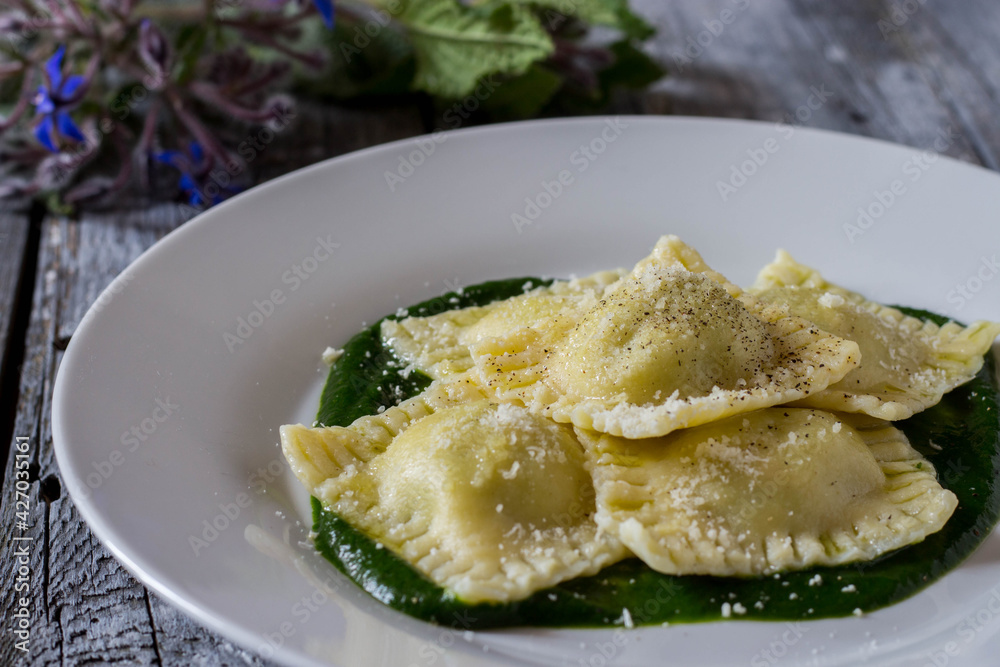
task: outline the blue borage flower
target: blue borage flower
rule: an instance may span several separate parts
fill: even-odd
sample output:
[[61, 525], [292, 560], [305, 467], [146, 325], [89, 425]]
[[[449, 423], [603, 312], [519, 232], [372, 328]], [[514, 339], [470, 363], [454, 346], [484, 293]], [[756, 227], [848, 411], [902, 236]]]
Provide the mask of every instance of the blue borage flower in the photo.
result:
[[86, 138], [69, 115], [69, 110], [75, 104], [78, 91], [87, 82], [83, 76], [73, 75], [63, 78], [62, 65], [66, 47], [61, 45], [45, 64], [45, 76], [48, 86], [40, 86], [34, 101], [37, 115], [39, 119], [34, 129], [34, 135], [43, 146], [52, 152], [59, 152], [58, 135], [85, 144]]
[[313, 0], [313, 3], [321, 15], [325, 24], [328, 29], [332, 29], [334, 26], [335, 9], [333, 0]]
[[210, 177], [212, 163], [205, 155], [202, 147], [197, 141], [191, 141], [186, 152], [174, 150], [168, 150], [151, 153], [155, 161], [171, 166], [180, 172], [178, 185], [188, 198], [188, 202], [194, 207], [205, 208], [213, 206], [242, 190], [238, 187], [221, 185]]

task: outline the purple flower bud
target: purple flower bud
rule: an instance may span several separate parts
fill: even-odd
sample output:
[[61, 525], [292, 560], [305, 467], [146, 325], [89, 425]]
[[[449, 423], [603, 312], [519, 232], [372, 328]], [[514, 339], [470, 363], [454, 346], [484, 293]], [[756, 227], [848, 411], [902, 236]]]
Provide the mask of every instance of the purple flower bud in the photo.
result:
[[157, 26], [146, 18], [141, 24], [138, 45], [138, 54], [145, 65], [150, 75], [145, 81], [155, 87], [160, 87], [167, 76], [172, 66], [172, 49], [166, 38]]
[[239, 46], [211, 54], [205, 79], [210, 82], [227, 85], [240, 80], [252, 73], [254, 64], [253, 60], [242, 47]]
[[34, 185], [39, 189], [43, 191], [62, 189], [68, 184], [80, 166], [80, 161], [73, 155], [66, 153], [57, 153], [43, 159], [37, 167], [33, 181]]
[[273, 131], [280, 132], [288, 127], [297, 114], [292, 96], [284, 94], [279, 94], [269, 97], [264, 103], [263, 108], [267, 110], [269, 117], [265, 124]]

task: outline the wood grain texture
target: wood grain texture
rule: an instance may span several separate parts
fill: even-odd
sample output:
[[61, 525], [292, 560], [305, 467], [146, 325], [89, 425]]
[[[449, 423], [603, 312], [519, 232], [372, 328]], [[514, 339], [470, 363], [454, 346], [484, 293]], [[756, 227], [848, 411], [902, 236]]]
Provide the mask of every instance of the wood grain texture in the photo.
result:
[[[5, 353], [8, 349], [8, 342], [19, 298], [22, 293], [30, 294], [30, 291], [21, 289], [21, 276], [28, 247], [29, 233], [29, 219], [27, 215], [0, 213], [0, 378], [4, 377], [9, 362]], [[0, 406], [8, 405], [14, 400], [0, 394]], [[0, 387], [7, 386], [0, 382]]]
[[[790, 123], [886, 139], [997, 169], [1000, 161], [1000, 55], [994, 37], [1000, 30], [1000, 5], [989, 0], [954, 3], [909, 3], [917, 9], [899, 15], [903, 3], [891, 1], [833, 3], [811, 0], [634, 0], [632, 4], [660, 30], [648, 48], [672, 73], [649, 91], [619, 95], [612, 112], [736, 117]], [[141, 252], [193, 212], [189, 207], [150, 204], [148, 199], [129, 195], [107, 203], [107, 210], [76, 221], [55, 218], [44, 222], [35, 277], [19, 293], [33, 303], [25, 339], [3, 345], [24, 345], [14, 435], [30, 437], [29, 497], [31, 510], [23, 536], [33, 538], [29, 564], [32, 625], [31, 654], [19, 654], [9, 633], [0, 633], [0, 665], [160, 664], [165, 665], [264, 665], [265, 661], [207, 630], [144, 590], [96, 541], [64, 492], [52, 455], [49, 419], [52, 381], [64, 348], [86, 310], [112, 278]], [[428, 131], [417, 108], [333, 109], [303, 104], [297, 120], [250, 160], [251, 181], [262, 181], [336, 154]], [[0, 513], [3, 521], [0, 581], [16, 580], [15, 535], [15, 457], [7, 459]], [[7, 249], [0, 270], [0, 306], [18, 292], [6, 275]], [[0, 591], [0, 612], [6, 620], [17, 607], [13, 585]], [[164, 171], [155, 185], [158, 194], [175, 189], [174, 175]], [[816, 109], [807, 105], [819, 90], [826, 97]], [[253, 129], [230, 128], [236, 140]], [[0, 337], [7, 326], [0, 313]]]
[[[883, 35], [878, 22], [892, 16], [892, 2], [826, 4], [817, 0], [718, 0], [659, 3], [654, 0], [639, 0], [638, 7], [650, 14], [660, 31], [652, 50], [671, 70], [671, 75], [645, 95], [644, 112], [748, 118], [861, 134], [938, 152], [971, 162], [992, 165], [991, 146], [1000, 145], [992, 125], [975, 121], [978, 117], [997, 112], [995, 95], [974, 81], [981, 78], [979, 66], [998, 67], [996, 49], [991, 54], [986, 29], [977, 25], [980, 11], [1000, 21], [997, 7], [949, 7], [950, 33], [941, 28], [936, 13], [940, 5], [925, 4], [905, 22]], [[950, 44], [969, 38], [978, 39], [977, 62], [953, 52]], [[818, 109], [803, 109], [817, 89], [830, 93]], [[951, 137], [943, 148], [934, 146], [941, 134]], [[721, 23], [724, 11], [730, 12], [728, 25]]]

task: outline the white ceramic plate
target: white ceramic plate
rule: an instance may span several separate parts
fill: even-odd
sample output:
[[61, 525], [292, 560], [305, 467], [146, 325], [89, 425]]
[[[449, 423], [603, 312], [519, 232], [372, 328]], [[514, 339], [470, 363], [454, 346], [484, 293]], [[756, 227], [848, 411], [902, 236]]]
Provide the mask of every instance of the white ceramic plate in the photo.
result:
[[1000, 538], [994, 536], [960, 568], [913, 599], [864, 617], [795, 624], [732, 622], [621, 630], [529, 630], [454, 633], [381, 608], [304, 544], [309, 528], [307, 496], [288, 471], [277, 444], [279, 424], [313, 419], [324, 374], [319, 355], [387, 312], [463, 285], [520, 274], [562, 276], [635, 263], [663, 233], [677, 233], [735, 282], [746, 284], [781, 246], [843, 284], [881, 301], [919, 306], [964, 319], [1000, 319], [1000, 281], [994, 261], [1000, 249], [1000, 177], [978, 168], [876, 141], [762, 123], [674, 118], [624, 118], [538, 122], [481, 128], [381, 146], [314, 166], [254, 189], [191, 221], [152, 248], [116, 280], [76, 330], [58, 373], [52, 414], [56, 453], [68, 489], [93, 531], [128, 569], [167, 600], [240, 644], [284, 663], [407, 666], [505, 664], [605, 665], [852, 664], [864, 658], [880, 664], [974, 664], [1000, 647]]

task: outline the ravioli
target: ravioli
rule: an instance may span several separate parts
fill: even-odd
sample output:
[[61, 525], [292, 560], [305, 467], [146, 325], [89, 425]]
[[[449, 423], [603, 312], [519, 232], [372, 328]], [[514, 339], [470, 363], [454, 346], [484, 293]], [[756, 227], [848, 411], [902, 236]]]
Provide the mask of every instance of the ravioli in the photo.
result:
[[550, 317], [538, 319], [532, 326], [468, 342], [481, 381], [498, 400], [522, 404], [559, 422], [630, 438], [654, 437], [739, 413], [799, 399], [843, 378], [859, 361], [858, 345], [820, 330], [804, 319], [788, 315], [785, 308], [765, 305], [709, 268], [697, 252], [672, 235], [661, 238], [650, 257], [639, 262], [631, 273], [607, 288], [599, 301], [588, 309], [574, 303]]
[[837, 415], [822, 411], [781, 407], [760, 410], [654, 439], [630, 440], [576, 430], [592, 459], [597, 496], [597, 523], [617, 537], [650, 567], [664, 573], [745, 576], [871, 559], [920, 540], [940, 529], [958, 506], [956, 497], [937, 483], [934, 468], [910, 446], [904, 434], [884, 421], [853, 415]]
[[473, 384], [462, 382], [458, 386], [435, 383], [424, 393], [376, 416], [359, 419], [348, 428], [281, 427], [282, 447], [298, 478], [323, 505], [403, 558], [425, 576], [467, 603], [515, 601], [568, 579], [594, 573], [629, 554], [622, 544], [594, 524], [595, 495], [584, 452], [571, 428], [533, 415], [522, 407], [496, 404], [481, 398]]
[[866, 414], [888, 420], [905, 419], [939, 402], [944, 394], [972, 379], [982, 367], [983, 357], [1000, 331], [1000, 324], [980, 321], [964, 327], [952, 321], [942, 326], [905, 315], [898, 310], [868, 300], [863, 296], [829, 283], [816, 271], [797, 262], [786, 251], [779, 251], [774, 262], [763, 269], [750, 290], [765, 301], [787, 306], [791, 312], [834, 334], [857, 342], [861, 351], [861, 364], [838, 382], [795, 403], [799, 405]]
[[[407, 574], [392, 594], [413, 601], [426, 592], [447, 605], [486, 604], [518, 614], [545, 600], [592, 615], [608, 603], [627, 610], [653, 575], [638, 561], [605, 575], [623, 588], [606, 588], [604, 576], [531, 597], [535, 593], [636, 555], [652, 569], [671, 575], [751, 576], [870, 560], [924, 539], [944, 526], [958, 506], [957, 496], [938, 484], [934, 469], [889, 422], [933, 405], [947, 391], [975, 376], [1000, 324], [933, 326], [839, 288], [781, 252], [747, 292], [736, 287], [675, 236], [666, 236], [630, 271], [613, 271], [533, 289], [521, 279], [475, 287], [462, 300], [479, 305], [424, 317], [391, 318], [355, 337], [365, 343], [330, 373], [338, 381], [359, 369], [374, 387], [382, 370], [359, 361], [368, 351], [390, 348], [406, 365], [433, 378], [424, 393], [341, 428], [281, 427], [282, 448], [294, 472], [313, 496], [320, 551], [338, 565], [387, 548], [435, 586]], [[336, 395], [341, 415], [323, 419], [343, 424], [376, 404], [348, 393]], [[392, 585], [373, 564], [358, 577], [367, 589]], [[363, 551], [347, 550], [341, 519], [363, 534]], [[692, 590], [716, 588], [720, 580], [692, 578], [681, 583]], [[965, 514], [931, 545], [950, 540], [964, 524]], [[626, 576], [637, 571], [647, 583], [626, 592]], [[935, 556], [919, 548], [899, 556], [917, 555], [916, 569]], [[961, 496], [979, 482], [952, 485]], [[977, 503], [963, 495], [963, 513]]]
[[495, 336], [535, 324], [540, 320], [557, 315], [560, 311], [580, 304], [595, 303], [606, 287], [619, 279], [625, 271], [603, 271], [583, 278], [566, 281], [557, 281], [548, 286], [538, 287], [522, 295], [480, 306], [451, 310], [431, 316], [413, 316], [398, 320], [384, 320], [381, 325], [381, 337], [384, 344], [392, 348], [403, 362], [421, 371], [433, 379], [443, 379], [469, 370], [473, 364], [467, 345], [483, 337]]

